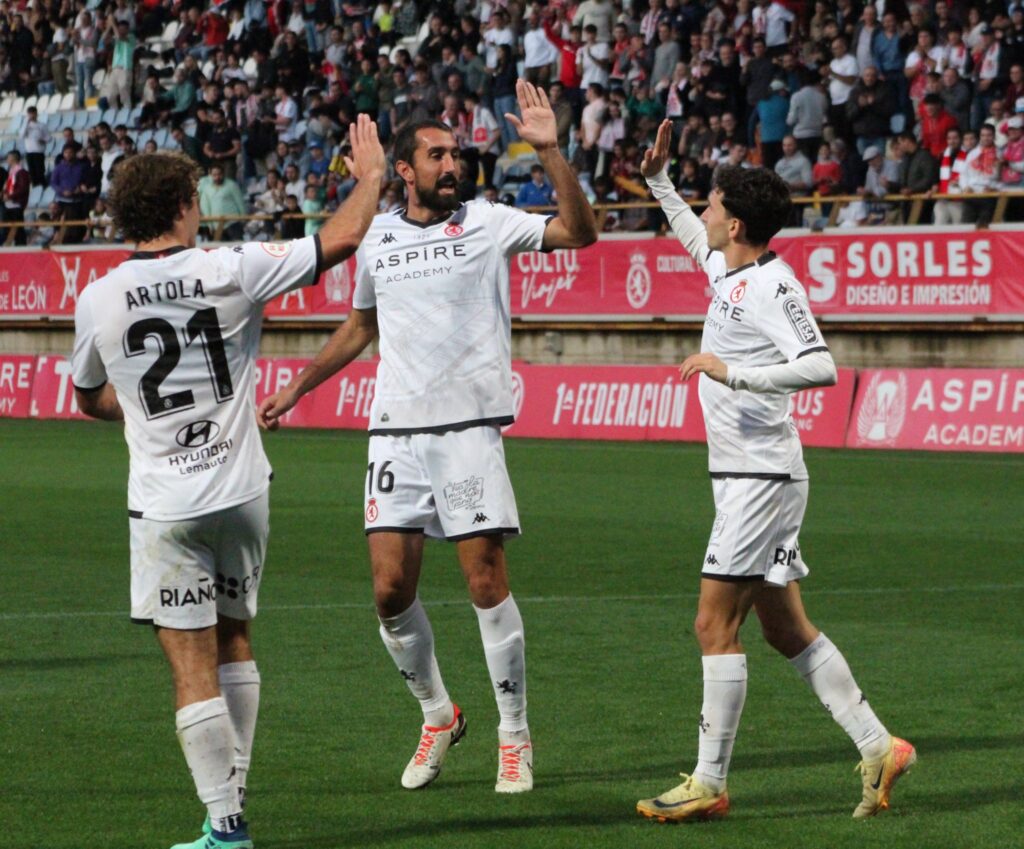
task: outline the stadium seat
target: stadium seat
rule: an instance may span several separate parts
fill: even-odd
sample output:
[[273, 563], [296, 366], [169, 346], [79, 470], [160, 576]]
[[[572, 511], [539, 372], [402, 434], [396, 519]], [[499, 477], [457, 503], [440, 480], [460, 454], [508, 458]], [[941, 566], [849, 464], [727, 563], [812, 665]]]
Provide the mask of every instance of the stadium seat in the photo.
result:
[[27, 207], [36, 207], [40, 206], [44, 187], [41, 185], [32, 185], [30, 191], [27, 204]]
[[157, 145], [158, 149], [166, 149], [174, 142], [170, 137], [169, 131], [165, 128], [161, 128], [155, 132], [154, 139]]
[[[61, 97], [59, 108], [60, 111], [67, 111], [74, 108], [75, 97], [74, 93], [69, 91], [69, 92]], [[53, 105], [51, 101], [51, 109], [53, 109]]]
[[40, 201], [41, 205], [47, 206], [56, 198], [56, 193], [52, 186], [46, 185], [48, 186], [43, 187], [42, 195]]
[[112, 127], [114, 124], [115, 119], [117, 115], [117, 110], [109, 108], [103, 111], [102, 110], [100, 121], [105, 122]]
[[130, 111], [127, 123], [128, 127], [137, 127], [141, 118], [142, 110], [142, 105], [140, 104], [133, 107]]
[[86, 130], [90, 129], [96, 126], [101, 122], [103, 113], [98, 109], [86, 110], [87, 119], [85, 127]]
[[509, 142], [507, 154], [511, 159], [516, 160], [523, 158], [536, 158], [536, 154], [532, 146], [525, 142], [521, 141]]
[[92, 82], [95, 89], [98, 90], [102, 87], [105, 81], [107, 72], [105, 68], [99, 68], [93, 73]]
[[5, 117], [11, 114], [11, 109], [14, 99], [11, 97], [4, 97], [0, 103], [0, 117]]
[[27, 121], [27, 115], [23, 113], [23, 114], [11, 117], [11, 120], [7, 128], [7, 132], [11, 134], [16, 140]]
[[[40, 114], [44, 114], [48, 112], [50, 103], [52, 96], [50, 95], [43, 95], [38, 98], [36, 105], [37, 109]], [[59, 96], [58, 94], [53, 96]]]
[[80, 109], [72, 113], [70, 126], [77, 131], [85, 130], [87, 126], [89, 111], [84, 109]]
[[24, 104], [24, 108], [26, 111], [29, 107], [36, 106], [38, 101], [38, 96], [33, 95], [26, 98]]
[[17, 97], [14, 101], [11, 107], [11, 114], [22, 114], [25, 110], [25, 97]]
[[131, 109], [128, 107], [122, 107], [117, 111], [114, 123], [114, 127], [120, 124], [123, 124], [128, 127], [131, 115]]

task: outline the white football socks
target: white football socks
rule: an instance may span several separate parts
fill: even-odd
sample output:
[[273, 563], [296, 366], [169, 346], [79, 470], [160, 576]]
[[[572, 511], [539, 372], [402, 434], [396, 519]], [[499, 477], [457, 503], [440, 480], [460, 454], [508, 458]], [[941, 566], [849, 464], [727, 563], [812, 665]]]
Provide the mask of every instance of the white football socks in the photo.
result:
[[747, 689], [747, 667], [745, 654], [706, 655], [702, 658], [703, 666], [704, 693], [699, 729], [698, 763], [693, 773], [694, 778], [717, 793], [724, 791], [731, 756], [743, 708]]
[[494, 608], [484, 609], [474, 606], [478, 619], [487, 666], [495, 692], [500, 719], [499, 732], [523, 732], [527, 731], [525, 663], [525, 642], [522, 618], [511, 594]]
[[255, 661], [249, 661], [219, 665], [218, 672], [221, 692], [228, 709], [236, 735], [238, 745], [235, 754], [236, 779], [241, 803], [244, 809], [248, 772], [250, 767], [253, 742], [259, 704], [261, 680]]
[[239, 827], [241, 820], [241, 808], [235, 775], [235, 758], [236, 738], [234, 728], [224, 698], [218, 697], [188, 705], [177, 711], [175, 716], [177, 735], [193, 778], [200, 801], [207, 807], [213, 829], [220, 832], [233, 832]]
[[445, 727], [454, 720], [454, 706], [444, 686], [434, 653], [434, 640], [431, 625], [418, 597], [408, 609], [394, 617], [380, 619], [380, 636], [413, 695], [419, 700], [424, 716], [424, 724], [433, 727]]
[[864, 759], [871, 760], [884, 756], [889, 750], [890, 736], [884, 725], [880, 722], [853, 678], [851, 671], [841, 652], [822, 632], [814, 641], [790, 662], [809, 685], [836, 721], [848, 734], [860, 751]]

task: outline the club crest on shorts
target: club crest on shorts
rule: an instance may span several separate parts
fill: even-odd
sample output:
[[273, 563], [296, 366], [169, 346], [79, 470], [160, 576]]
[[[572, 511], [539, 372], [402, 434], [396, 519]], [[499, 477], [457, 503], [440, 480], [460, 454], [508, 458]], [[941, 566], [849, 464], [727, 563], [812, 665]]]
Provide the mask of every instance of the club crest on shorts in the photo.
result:
[[368, 523], [373, 523], [379, 518], [379, 509], [376, 502], [376, 499], [370, 498], [365, 511], [365, 518]]
[[731, 291], [729, 297], [730, 301], [734, 304], [738, 304], [745, 296], [747, 284], [747, 280], [741, 280]]
[[721, 511], [717, 511], [711, 534], [711, 541], [713, 542], [719, 539], [723, 531], [729, 515]]
[[456, 237], [462, 235], [464, 231], [463, 227], [455, 223], [449, 223], [444, 229], [444, 235], [451, 237]]

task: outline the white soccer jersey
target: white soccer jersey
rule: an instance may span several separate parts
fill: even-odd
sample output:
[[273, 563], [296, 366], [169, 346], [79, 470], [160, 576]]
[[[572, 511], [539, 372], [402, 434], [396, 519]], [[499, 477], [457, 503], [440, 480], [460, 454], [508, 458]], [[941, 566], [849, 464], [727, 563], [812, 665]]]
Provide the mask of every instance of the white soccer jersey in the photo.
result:
[[380, 362], [368, 426], [371, 434], [405, 434], [489, 424], [508, 424], [514, 420], [512, 399], [509, 258], [512, 254], [541, 249], [548, 217], [482, 201], [471, 201], [444, 220], [424, 226], [407, 218], [402, 210], [376, 216], [357, 253], [357, 280], [352, 304], [359, 309], [376, 309], [380, 338]]
[[211, 250], [178, 248], [159, 253], [137, 253], [80, 293], [76, 310], [76, 336], [72, 362], [74, 386], [88, 391], [111, 381], [125, 415], [125, 435], [130, 454], [128, 501], [131, 516], [166, 521], [195, 517], [249, 501], [267, 489], [270, 473], [255, 419], [255, 366], [264, 304], [281, 293], [317, 282], [321, 255], [318, 236], [282, 243], [254, 243]]
[[[707, 274], [713, 293], [703, 331], [701, 350], [715, 354], [727, 365], [741, 368], [777, 365], [827, 348], [809, 308], [806, 293], [789, 266], [769, 251], [752, 264], [728, 271], [723, 253], [709, 250], [706, 229], [663, 173], [648, 180], [681, 243]], [[758, 393], [732, 389], [701, 373], [698, 385], [709, 449], [709, 467], [712, 477], [744, 477], [803, 480], [807, 478], [798, 432], [790, 414], [788, 395], [781, 393]]]
[[[704, 325], [701, 350], [712, 352], [729, 366], [754, 367], [781, 364], [827, 347], [811, 313], [805, 291], [789, 266], [769, 251], [755, 262], [728, 272], [722, 253], [714, 251], [702, 262], [714, 293]], [[779, 393], [756, 393], [733, 389], [701, 374], [699, 389], [709, 444], [709, 467], [713, 477], [760, 477], [799, 480], [807, 478], [798, 431], [790, 415], [790, 396]]]

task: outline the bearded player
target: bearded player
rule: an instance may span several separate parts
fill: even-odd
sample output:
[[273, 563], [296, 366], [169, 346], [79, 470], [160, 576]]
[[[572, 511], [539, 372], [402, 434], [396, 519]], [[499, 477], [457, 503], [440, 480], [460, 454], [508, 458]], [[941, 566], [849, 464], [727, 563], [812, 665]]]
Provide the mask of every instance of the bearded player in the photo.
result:
[[700, 220], [676, 192], [666, 173], [672, 123], [662, 123], [653, 149], [646, 152], [641, 170], [676, 236], [707, 275], [714, 293], [703, 331], [702, 352], [686, 359], [680, 368], [683, 380], [699, 374], [699, 393], [705, 422], [716, 515], [703, 565], [695, 629], [703, 655], [704, 689], [696, 769], [683, 783], [657, 797], [638, 801], [637, 810], [646, 817], [673, 822], [722, 817], [729, 811], [728, 768], [746, 694], [747, 662], [738, 632], [751, 607], [757, 613], [767, 642], [789, 660], [860, 750], [863, 797], [852, 816], [864, 819], [888, 807], [891, 786], [917, 759], [912, 745], [890, 734], [871, 709], [838, 648], [810, 622], [804, 610], [798, 582], [809, 573], [801, 557], [798, 536], [807, 501], [808, 478], [798, 433], [789, 413], [789, 394], [837, 382], [835, 365], [811, 312], [805, 291], [789, 267], [767, 248], [769, 242], [789, 215], [789, 189], [773, 172], [763, 169], [721, 168]]
[[449, 750], [465, 733], [466, 719], [445, 688], [435, 657], [431, 626], [417, 593], [425, 536], [453, 541], [478, 621], [499, 715], [497, 793], [519, 793], [533, 788], [533, 752], [526, 711], [524, 622], [509, 589], [503, 539], [520, 531], [516, 505], [505, 463], [500, 428], [513, 422], [511, 362], [509, 257], [519, 252], [583, 247], [597, 240], [593, 212], [557, 145], [555, 117], [544, 92], [521, 80], [516, 84], [521, 120], [507, 114], [522, 139], [532, 145], [558, 197], [558, 215], [544, 216], [482, 201], [458, 202], [459, 144], [448, 125], [428, 120], [405, 127], [396, 138], [393, 160], [409, 196], [407, 209], [377, 216], [357, 254], [357, 278], [351, 314], [309, 366], [281, 392], [265, 400], [259, 410], [262, 425], [272, 427], [306, 393], [348, 364], [379, 334], [380, 361], [369, 425], [369, 460], [365, 490], [365, 522], [381, 638], [424, 714], [419, 743], [400, 780], [405, 789], [423, 788], [437, 778]]

